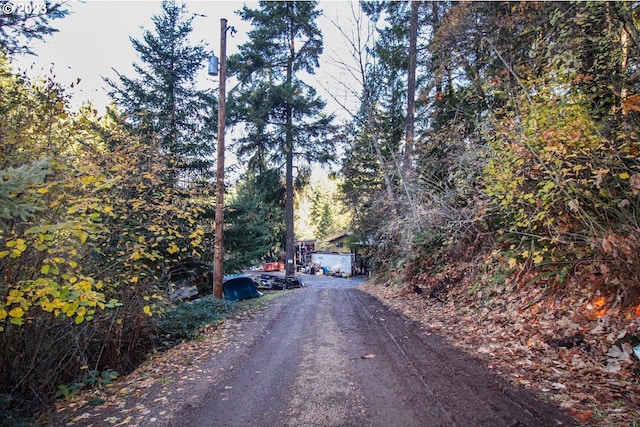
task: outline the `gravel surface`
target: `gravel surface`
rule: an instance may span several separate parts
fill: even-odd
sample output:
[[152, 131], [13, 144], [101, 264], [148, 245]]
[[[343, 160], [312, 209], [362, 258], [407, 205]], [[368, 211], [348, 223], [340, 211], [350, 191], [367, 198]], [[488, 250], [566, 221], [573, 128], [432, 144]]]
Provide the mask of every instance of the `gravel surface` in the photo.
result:
[[195, 407], [185, 408], [175, 416], [180, 425], [201, 426], [400, 426], [538, 426], [571, 425], [572, 421], [555, 408], [539, 401], [530, 393], [506, 383], [495, 375], [481, 362], [462, 353], [422, 327], [384, 306], [371, 296], [356, 289], [360, 280], [315, 276], [303, 276], [308, 289], [293, 293], [270, 308], [248, 328], [231, 366], [224, 367], [224, 373]]
[[552, 426], [576, 424], [557, 408], [539, 400], [530, 392], [502, 380], [482, 362], [453, 347], [424, 327], [382, 304], [372, 296], [358, 289], [361, 278], [340, 278], [302, 275], [306, 288], [287, 292], [263, 309], [244, 319], [228, 321], [202, 341], [184, 344], [145, 364], [130, 379], [100, 393], [101, 406], [87, 407], [88, 396], [60, 409], [52, 425], [65, 419], [64, 425], [87, 426], [214, 426], [218, 427], [319, 426], [389, 427], [434, 426]]

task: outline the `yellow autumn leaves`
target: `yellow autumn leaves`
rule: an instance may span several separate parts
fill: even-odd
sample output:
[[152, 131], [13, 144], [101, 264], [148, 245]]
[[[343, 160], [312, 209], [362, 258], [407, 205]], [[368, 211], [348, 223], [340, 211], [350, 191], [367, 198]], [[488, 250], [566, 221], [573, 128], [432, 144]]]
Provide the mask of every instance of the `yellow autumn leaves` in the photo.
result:
[[511, 269], [528, 261], [535, 265], [541, 265], [545, 260], [552, 261], [559, 252], [585, 254], [597, 247], [603, 231], [616, 227], [625, 228], [637, 207], [637, 196], [640, 192], [640, 173], [637, 168], [640, 152], [638, 142], [621, 134], [616, 140], [608, 140], [590, 116], [585, 100], [561, 87], [544, 87], [541, 82], [530, 82], [538, 96], [531, 100], [517, 99], [519, 116], [511, 117], [508, 113], [497, 122], [489, 138], [493, 154], [485, 169], [484, 192], [491, 198], [513, 239], [521, 241], [505, 260]]
[[13, 324], [22, 325], [27, 320], [27, 316], [32, 308], [37, 307], [43, 312], [50, 313], [56, 317], [63, 315], [69, 318], [73, 318], [75, 323], [79, 324], [86, 320], [91, 320], [97, 308], [102, 309], [114, 307], [118, 303], [114, 300], [106, 301], [105, 295], [98, 290], [104, 285], [100, 282], [95, 282], [92, 278], [71, 276], [57, 277], [50, 269], [44, 275], [51, 273], [51, 277], [43, 277], [33, 280], [25, 281], [19, 289], [11, 289], [3, 301], [0, 301], [0, 330], [4, 330], [1, 321], [8, 321]]
[[507, 263], [510, 268], [515, 268], [526, 260], [531, 259], [534, 265], [538, 265], [542, 263], [545, 258], [542, 251], [537, 251], [532, 254], [526, 250], [521, 253], [521, 257], [520, 259], [513, 257], [509, 258]]
[[[201, 188], [197, 194], [171, 182], [178, 174], [164, 156], [160, 142], [152, 138], [148, 141], [133, 136], [119, 119], [116, 110], [101, 117], [89, 106], [71, 114], [59, 105], [61, 94], [47, 91], [47, 87], [34, 88], [23, 80], [11, 78], [4, 63], [0, 63], [0, 84], [7, 88], [0, 96], [6, 110], [0, 119], [0, 170], [9, 169], [23, 177], [12, 182], [16, 189], [4, 193], [16, 207], [12, 216], [4, 208], [0, 223], [0, 332], [9, 324], [17, 326], [49, 316], [70, 320], [78, 324], [92, 319], [101, 311], [118, 305], [117, 301], [126, 299], [131, 308], [150, 315], [161, 309], [160, 304], [147, 304], [140, 299], [147, 295], [156, 295], [168, 266], [184, 257], [199, 257], [204, 233], [196, 218], [201, 211], [196, 202], [207, 197]], [[41, 164], [46, 173], [29, 180], [30, 164]]]
[[0, 259], [8, 256], [11, 258], [17, 258], [27, 249], [25, 240], [18, 238], [14, 240], [9, 240], [4, 244], [8, 250], [0, 251]]

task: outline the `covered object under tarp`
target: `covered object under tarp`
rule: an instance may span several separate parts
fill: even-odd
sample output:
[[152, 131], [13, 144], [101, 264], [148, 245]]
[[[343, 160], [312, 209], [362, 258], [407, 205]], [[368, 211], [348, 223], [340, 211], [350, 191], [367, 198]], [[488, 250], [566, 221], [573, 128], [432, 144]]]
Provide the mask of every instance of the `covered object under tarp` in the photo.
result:
[[225, 299], [233, 301], [259, 297], [263, 295], [257, 290], [256, 284], [250, 276], [244, 275], [236, 275], [234, 276], [225, 276], [223, 282], [223, 287]]

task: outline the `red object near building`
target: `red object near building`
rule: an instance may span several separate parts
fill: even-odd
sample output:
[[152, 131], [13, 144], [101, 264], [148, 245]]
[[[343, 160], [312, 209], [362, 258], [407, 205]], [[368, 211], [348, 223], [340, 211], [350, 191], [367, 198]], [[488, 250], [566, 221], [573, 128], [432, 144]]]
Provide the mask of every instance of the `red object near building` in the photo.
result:
[[281, 271], [285, 269], [284, 263], [280, 262], [273, 262], [269, 263], [263, 263], [262, 265], [263, 271], [267, 272], [276, 271]]

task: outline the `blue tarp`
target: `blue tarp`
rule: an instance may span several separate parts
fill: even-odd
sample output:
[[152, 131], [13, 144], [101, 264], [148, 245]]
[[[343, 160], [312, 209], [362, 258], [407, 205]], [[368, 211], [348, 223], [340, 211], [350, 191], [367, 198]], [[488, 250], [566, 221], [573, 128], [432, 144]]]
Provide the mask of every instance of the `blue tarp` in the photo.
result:
[[263, 295], [256, 289], [256, 284], [250, 277], [245, 275], [246, 276], [225, 276], [223, 283], [223, 288], [226, 299], [232, 301], [254, 298], [257, 298]]

